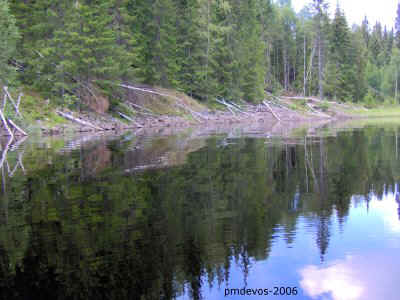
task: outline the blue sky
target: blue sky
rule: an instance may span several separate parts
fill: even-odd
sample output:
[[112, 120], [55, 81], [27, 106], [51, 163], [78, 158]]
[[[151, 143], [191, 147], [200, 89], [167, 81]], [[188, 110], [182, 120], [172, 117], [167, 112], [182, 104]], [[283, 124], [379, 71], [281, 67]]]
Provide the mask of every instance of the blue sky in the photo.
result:
[[[394, 27], [394, 21], [396, 17], [396, 13], [397, 7], [399, 0], [339, 0], [339, 4], [345, 12], [345, 14], [350, 26], [354, 23], [360, 24], [364, 17], [367, 16], [369, 20], [372, 25], [378, 20], [384, 25], [386, 25], [389, 29]], [[292, 5], [297, 12], [306, 4], [310, 3], [310, 0], [292, 0]], [[330, 7], [330, 11], [332, 12], [336, 9], [337, 0], [328, 0]]]

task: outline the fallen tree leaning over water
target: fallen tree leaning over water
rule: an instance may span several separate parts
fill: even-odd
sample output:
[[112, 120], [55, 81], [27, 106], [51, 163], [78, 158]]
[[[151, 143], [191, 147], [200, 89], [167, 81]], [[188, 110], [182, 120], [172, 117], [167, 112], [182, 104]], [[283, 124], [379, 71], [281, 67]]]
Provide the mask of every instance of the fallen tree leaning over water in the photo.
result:
[[15, 101], [9, 92], [7, 86], [3, 86], [4, 95], [3, 100], [2, 107], [0, 110], [0, 115], [1, 123], [5, 130], [5, 134], [1, 134], [3, 135], [7, 135], [11, 137], [13, 140], [14, 136], [16, 136], [20, 135], [25, 136], [29, 135], [15, 123], [11, 118], [12, 117], [6, 118], [6, 117], [4, 113], [7, 107], [7, 102], [11, 103], [15, 112], [16, 116], [22, 119], [23, 117], [19, 109], [22, 97], [23, 97], [23, 93], [20, 93], [17, 100]]

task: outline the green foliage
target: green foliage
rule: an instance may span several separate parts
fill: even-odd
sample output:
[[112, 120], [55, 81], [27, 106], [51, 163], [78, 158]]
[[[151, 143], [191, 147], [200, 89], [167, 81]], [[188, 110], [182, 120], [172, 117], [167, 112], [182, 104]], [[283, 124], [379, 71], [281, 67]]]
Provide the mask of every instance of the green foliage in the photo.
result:
[[14, 16], [10, 12], [8, 2], [7, 0], [0, 0], [0, 85], [9, 85], [13, 83], [15, 79], [16, 72], [15, 67], [13, 67], [9, 64], [9, 60], [14, 56], [16, 48], [16, 44], [18, 40], [19, 36], [18, 29], [16, 26]]
[[330, 58], [327, 65], [326, 72], [326, 93], [334, 99], [352, 99], [355, 94], [355, 84], [356, 78], [353, 51], [354, 51], [350, 40], [350, 33], [344, 14], [338, 6], [331, 26], [330, 35], [330, 50], [329, 52]]
[[318, 103], [318, 108], [325, 112], [330, 108], [330, 104], [327, 102], [325, 101], [323, 102], [319, 104]]
[[367, 108], [372, 108], [376, 107], [377, 104], [375, 98], [376, 100], [376, 97], [370, 90], [365, 96], [363, 100], [364, 103]]
[[[200, 100], [212, 103], [217, 96], [234, 101], [245, 100], [256, 103], [264, 99], [264, 89], [273, 92], [279, 91], [332, 98], [338, 101], [362, 101], [370, 88], [375, 90], [380, 102], [386, 97], [395, 97], [394, 61], [392, 57], [396, 50], [393, 30], [386, 30], [378, 21], [371, 29], [366, 18], [360, 26], [349, 27], [344, 14], [338, 6], [334, 18], [328, 17], [326, 1], [315, 0], [297, 15], [288, 1], [256, 0], [243, 1], [231, 0], [103, 0], [61, 1], [42, 0], [30, 1], [8, 0], [22, 36], [15, 57], [22, 68], [19, 77], [24, 84], [34, 86], [51, 99], [67, 100], [73, 95], [80, 103], [94, 86], [111, 97], [117, 92], [115, 85], [121, 81], [176, 89]], [[9, 67], [8, 59], [16, 42], [17, 34], [10, 41], [10, 51], [0, 63]], [[6, 19], [1, 18], [2, 22], [8, 18], [13, 25], [12, 15], [8, 14]], [[2, 0], [3, 15], [7, 1]]]

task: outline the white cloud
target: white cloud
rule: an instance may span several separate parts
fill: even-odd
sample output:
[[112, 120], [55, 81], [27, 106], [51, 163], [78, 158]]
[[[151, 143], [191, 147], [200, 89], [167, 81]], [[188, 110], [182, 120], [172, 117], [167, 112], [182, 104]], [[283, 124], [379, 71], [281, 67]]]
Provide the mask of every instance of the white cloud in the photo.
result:
[[363, 255], [348, 255], [343, 259], [334, 261], [331, 263], [323, 266], [313, 265], [306, 266], [299, 271], [301, 278], [300, 285], [306, 295], [312, 299], [347, 300], [363, 300], [376, 299], [395, 300], [399, 299], [397, 291], [398, 283], [400, 262], [395, 259], [398, 252], [396, 248], [383, 251], [375, 251], [367, 253]]
[[[339, 0], [340, 7], [343, 9], [347, 18], [349, 25], [352, 25], [353, 23], [360, 24], [364, 18], [364, 16], [367, 16], [371, 26], [377, 22], [375, 21], [380, 21], [383, 25], [387, 25], [388, 29], [394, 27], [394, 23], [396, 15], [398, 0], [382, 0], [378, 1], [368, 0]], [[311, 2], [310, 0], [292, 0], [292, 5], [297, 12], [305, 5]], [[330, 10], [332, 12], [336, 9], [337, 0], [326, 0], [329, 4]]]
[[322, 268], [312, 265], [306, 267], [300, 271], [302, 278], [300, 284], [303, 289], [311, 298], [316, 299], [323, 297], [329, 299], [331, 298], [335, 300], [356, 300], [361, 298], [365, 288], [362, 282], [356, 279], [356, 275], [348, 262], [352, 258], [348, 258], [343, 262], [338, 262], [326, 268]]

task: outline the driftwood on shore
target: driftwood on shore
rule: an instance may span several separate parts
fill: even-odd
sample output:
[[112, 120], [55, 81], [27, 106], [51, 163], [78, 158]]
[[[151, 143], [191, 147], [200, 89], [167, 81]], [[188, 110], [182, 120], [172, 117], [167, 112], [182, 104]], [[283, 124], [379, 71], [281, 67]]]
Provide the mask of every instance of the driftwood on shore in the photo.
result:
[[[144, 114], [147, 114], [155, 116], [157, 115], [152, 111], [142, 106], [138, 105], [134, 103], [128, 103], [132, 106], [145, 111], [147, 112]], [[141, 113], [143, 112], [138, 112]]]
[[269, 110], [274, 117], [280, 122], [281, 120], [277, 114], [273, 111], [269, 104], [265, 101], [263, 101], [263, 103]]
[[11, 138], [14, 138], [14, 135], [9, 127], [7, 122], [2, 111], [0, 109], [0, 117], [3, 125], [9, 136], [11, 136]]
[[176, 100], [178, 102], [175, 105], [189, 112], [196, 121], [200, 122], [199, 118], [204, 120], [208, 120], [208, 118], [200, 113], [193, 110], [185, 105], [181, 99], [177, 97], [163, 93], [141, 88], [138, 88], [133, 86], [122, 84], [120, 84], [117, 86], [131, 90], [134, 90], [143, 92], [171, 98]]
[[218, 100], [220, 99], [216, 99], [217, 102], [223, 105], [228, 108], [229, 111], [234, 115], [235, 115], [234, 111], [237, 111], [239, 113], [246, 114], [244, 115], [251, 116], [251, 114], [241, 109], [238, 105], [228, 101], [224, 99]]
[[117, 113], [123, 118], [135, 124], [137, 127], [142, 128], [143, 128], [143, 126], [135, 121], [133, 119], [126, 115], [120, 112]]
[[307, 105], [306, 103], [307, 107], [309, 107], [311, 111], [318, 115], [321, 115], [319, 116], [330, 118], [330, 116], [321, 112], [318, 111], [314, 109], [311, 105], [307, 103]]
[[75, 117], [71, 115], [60, 111], [56, 111], [59, 115], [69, 120], [77, 123], [81, 125], [85, 126], [98, 130], [103, 131], [101, 130], [105, 130], [104, 129], [94, 125], [86, 121], [76, 118]]
[[7, 120], [10, 125], [12, 125], [13, 129], [14, 127], [16, 131], [25, 136], [29, 135], [28, 134], [18, 126], [10, 119]]

